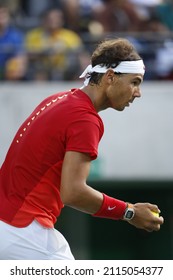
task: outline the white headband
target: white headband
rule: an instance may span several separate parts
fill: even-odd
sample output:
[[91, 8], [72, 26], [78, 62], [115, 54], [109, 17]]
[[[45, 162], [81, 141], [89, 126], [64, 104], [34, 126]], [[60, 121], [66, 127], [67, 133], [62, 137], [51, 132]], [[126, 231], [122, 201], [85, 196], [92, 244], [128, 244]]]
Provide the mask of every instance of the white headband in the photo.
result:
[[79, 78], [85, 78], [85, 80], [84, 84], [87, 85], [88, 85], [90, 78], [90, 74], [94, 72], [99, 73], [106, 73], [107, 71], [107, 70], [111, 69], [115, 72], [117, 73], [134, 74], [140, 74], [144, 75], [145, 71], [145, 67], [142, 58], [141, 60], [131, 61], [124, 61], [120, 62], [118, 66], [114, 67], [107, 68], [106, 66], [97, 65], [93, 67], [92, 66], [91, 64], [86, 67], [86, 68], [80, 76]]

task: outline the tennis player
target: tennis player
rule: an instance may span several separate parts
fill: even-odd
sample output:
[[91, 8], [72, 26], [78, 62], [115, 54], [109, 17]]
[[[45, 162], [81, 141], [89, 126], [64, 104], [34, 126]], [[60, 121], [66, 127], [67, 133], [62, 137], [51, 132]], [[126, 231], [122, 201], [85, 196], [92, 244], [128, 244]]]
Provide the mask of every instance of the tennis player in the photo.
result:
[[120, 38], [106, 40], [100, 43], [91, 56], [91, 63], [79, 77], [84, 79], [84, 87], [61, 92], [50, 96], [41, 102], [19, 128], [13, 140], [0, 171], [0, 259], [25, 259], [56, 260], [74, 259], [68, 243], [61, 233], [54, 228], [54, 224], [61, 213], [62, 208], [66, 205], [96, 217], [127, 221], [135, 227], [149, 231], [158, 231], [163, 223], [163, 217], [156, 217], [150, 211], [160, 212], [157, 205], [146, 203], [130, 204], [94, 189], [86, 183], [90, 168], [91, 161], [97, 158], [99, 142], [104, 132], [104, 125], [98, 113], [104, 109], [111, 108], [122, 111], [141, 95], [140, 86], [144, 76], [145, 69], [143, 61], [131, 43], [127, 39]]

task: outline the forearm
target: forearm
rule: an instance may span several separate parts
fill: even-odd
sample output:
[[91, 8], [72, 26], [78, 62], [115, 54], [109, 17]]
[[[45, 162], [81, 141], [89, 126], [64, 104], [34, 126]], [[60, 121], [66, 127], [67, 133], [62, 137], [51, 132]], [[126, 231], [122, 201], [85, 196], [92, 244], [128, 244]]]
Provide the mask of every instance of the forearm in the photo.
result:
[[116, 220], [121, 219], [122, 219], [125, 212], [126, 206], [127, 208], [127, 203], [123, 201], [109, 196], [96, 190], [89, 186], [85, 185], [86, 186], [82, 186], [78, 189], [81, 191], [74, 191], [72, 195], [67, 195], [67, 191], [65, 197], [63, 200], [63, 203], [78, 210], [92, 215], [96, 217], [107, 218]]
[[97, 212], [100, 208], [103, 202], [103, 194], [100, 192], [85, 184], [81, 184], [79, 187], [76, 183], [76, 185], [74, 188], [73, 186], [69, 187], [72, 191], [73, 192], [67, 191], [69, 192], [63, 192], [61, 189], [61, 197], [62, 201], [65, 205], [69, 206], [78, 210], [92, 215], [93, 214]]

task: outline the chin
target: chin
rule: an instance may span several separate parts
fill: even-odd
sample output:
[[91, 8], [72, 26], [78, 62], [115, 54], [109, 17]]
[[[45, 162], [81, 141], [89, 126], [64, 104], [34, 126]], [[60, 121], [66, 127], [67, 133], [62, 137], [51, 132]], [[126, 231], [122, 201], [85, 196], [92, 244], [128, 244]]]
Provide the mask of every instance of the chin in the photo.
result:
[[120, 106], [122, 105], [118, 106], [114, 105], [116, 106], [112, 106], [112, 109], [119, 111], [123, 111], [125, 108], [125, 106]]
[[124, 107], [119, 107], [117, 108], [113, 108], [116, 110], [121, 112], [122, 111], [126, 108]]
[[120, 108], [122, 109], [117, 110], [121, 112], [122, 110], [123, 112], [125, 108]]

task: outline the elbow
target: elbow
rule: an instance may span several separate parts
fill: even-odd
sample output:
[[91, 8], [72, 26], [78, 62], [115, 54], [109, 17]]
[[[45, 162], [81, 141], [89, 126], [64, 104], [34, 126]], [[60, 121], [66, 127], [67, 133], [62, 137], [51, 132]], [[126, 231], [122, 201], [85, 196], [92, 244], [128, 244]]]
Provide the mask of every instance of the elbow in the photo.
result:
[[61, 200], [63, 204], [69, 206], [73, 206], [75, 205], [77, 200], [78, 200], [78, 193], [75, 189], [71, 190], [71, 188], [69, 189], [70, 188], [61, 187], [60, 192]]
[[67, 206], [75, 207], [79, 205], [86, 195], [85, 188], [86, 190], [85, 186], [76, 184], [74, 188], [72, 185], [68, 186], [64, 186], [60, 188], [60, 194], [62, 203]]

